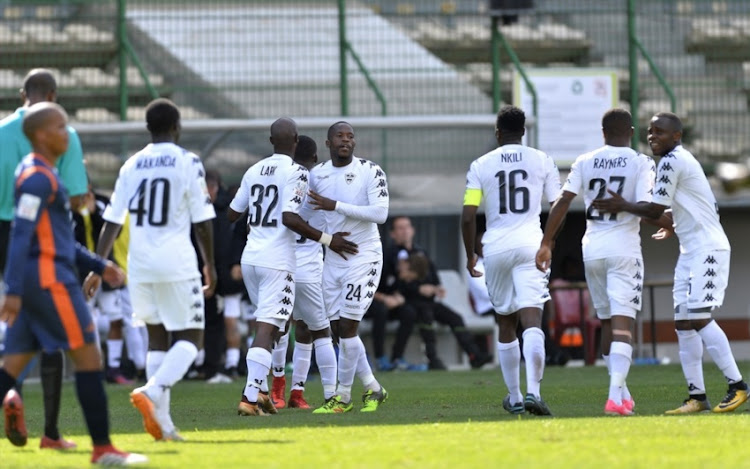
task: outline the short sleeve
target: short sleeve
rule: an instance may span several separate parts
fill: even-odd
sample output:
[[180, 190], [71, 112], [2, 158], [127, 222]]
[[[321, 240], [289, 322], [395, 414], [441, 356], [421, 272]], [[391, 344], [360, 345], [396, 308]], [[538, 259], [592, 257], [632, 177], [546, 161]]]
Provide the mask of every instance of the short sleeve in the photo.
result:
[[88, 181], [85, 167], [83, 159], [83, 153], [80, 139], [74, 129], [68, 126], [69, 138], [69, 142], [68, 149], [58, 161], [57, 166], [61, 180], [68, 192], [69, 196], [76, 196], [84, 194], [88, 192]]
[[287, 212], [298, 213], [308, 190], [309, 176], [309, 172], [305, 167], [295, 164], [293, 168], [291, 169], [281, 195], [282, 204], [282, 212]]
[[477, 189], [481, 190], [481, 182], [479, 176], [479, 163], [475, 160], [471, 164], [466, 177], [466, 189]]
[[123, 225], [128, 214], [128, 201], [127, 178], [127, 174], [125, 171], [125, 166], [121, 170], [115, 185], [114, 191], [111, 196], [109, 205], [105, 209], [102, 218], [106, 221], [117, 224]]
[[230, 208], [234, 211], [238, 213], [244, 213], [248, 209], [249, 203], [249, 185], [247, 172], [241, 181], [240, 186], [236, 192], [234, 197], [230, 204]]
[[194, 155], [187, 171], [188, 183], [188, 196], [191, 220], [192, 223], [198, 223], [215, 218], [215, 212], [205, 180], [205, 171], [202, 163], [198, 157]]
[[635, 199], [636, 202], [651, 202], [653, 197], [655, 180], [656, 168], [653, 159], [644, 155], [639, 155], [641, 158], [641, 164], [639, 168], [639, 173], [637, 177]]
[[560, 196], [561, 190], [561, 185], [559, 171], [557, 166], [552, 158], [545, 154], [546, 177], [545, 178], [544, 190], [545, 196], [548, 202], [554, 202]]
[[580, 194], [583, 186], [582, 176], [581, 171], [581, 160], [579, 157], [573, 164], [567, 178], [565, 183], [562, 188], [563, 191], [568, 192], [575, 194]]

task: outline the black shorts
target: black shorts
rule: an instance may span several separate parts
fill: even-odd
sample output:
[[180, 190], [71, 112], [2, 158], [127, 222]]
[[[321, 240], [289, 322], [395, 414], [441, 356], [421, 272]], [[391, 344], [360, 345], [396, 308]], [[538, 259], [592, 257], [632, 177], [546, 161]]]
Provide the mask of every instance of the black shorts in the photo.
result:
[[0, 278], [2, 277], [5, 269], [7, 258], [8, 248], [10, 233], [11, 221], [0, 221]]

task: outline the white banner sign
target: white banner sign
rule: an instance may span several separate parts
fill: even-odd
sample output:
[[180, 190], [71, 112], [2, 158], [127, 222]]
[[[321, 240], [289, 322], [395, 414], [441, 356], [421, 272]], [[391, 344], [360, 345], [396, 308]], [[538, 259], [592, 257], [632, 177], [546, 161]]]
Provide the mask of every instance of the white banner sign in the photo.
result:
[[[532, 69], [525, 70], [536, 90], [538, 103], [538, 113], [535, 130], [538, 134], [538, 147], [554, 158], [557, 164], [564, 167], [570, 166], [577, 156], [601, 147], [603, 143], [601, 120], [604, 113], [618, 104], [618, 85], [616, 71], [611, 69]], [[519, 73], [514, 74], [513, 104], [523, 109], [528, 118], [533, 116], [533, 99]]]

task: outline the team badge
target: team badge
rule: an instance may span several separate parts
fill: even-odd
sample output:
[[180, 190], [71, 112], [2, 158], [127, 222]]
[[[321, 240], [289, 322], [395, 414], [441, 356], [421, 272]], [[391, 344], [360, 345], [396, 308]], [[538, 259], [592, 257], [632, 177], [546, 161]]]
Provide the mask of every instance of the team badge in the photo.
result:
[[345, 174], [345, 180], [347, 184], [351, 184], [355, 178], [356, 176], [355, 174], [350, 172]]

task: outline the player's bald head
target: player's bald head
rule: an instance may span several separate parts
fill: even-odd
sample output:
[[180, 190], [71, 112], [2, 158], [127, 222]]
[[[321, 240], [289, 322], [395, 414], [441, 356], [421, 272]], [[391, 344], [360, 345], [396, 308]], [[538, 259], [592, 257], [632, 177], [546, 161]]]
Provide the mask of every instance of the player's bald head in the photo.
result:
[[271, 134], [270, 139], [276, 153], [283, 153], [293, 157], [298, 138], [298, 132], [296, 122], [290, 118], [284, 117], [278, 119], [272, 123], [270, 130]]
[[294, 161], [308, 168], [312, 167], [317, 161], [317, 146], [315, 141], [307, 135], [299, 135], [294, 157]]
[[55, 93], [57, 89], [57, 84], [53, 74], [49, 69], [37, 68], [28, 72], [24, 80], [23, 86], [23, 90], [27, 97], [45, 97], [52, 93]]
[[658, 126], [664, 128], [672, 132], [682, 132], [683, 128], [682, 123], [680, 119], [676, 114], [669, 112], [659, 112], [653, 116], [652, 121], [654, 123], [658, 122]]
[[51, 119], [58, 116], [67, 121], [67, 114], [61, 106], [55, 103], [49, 102], [42, 102], [30, 106], [26, 111], [23, 118], [23, 132], [30, 141], [34, 142], [36, 133], [47, 125]]
[[632, 128], [633, 127], [631, 114], [627, 110], [619, 108], [615, 108], [607, 111], [602, 118], [602, 128], [605, 136], [615, 138], [630, 137]]

